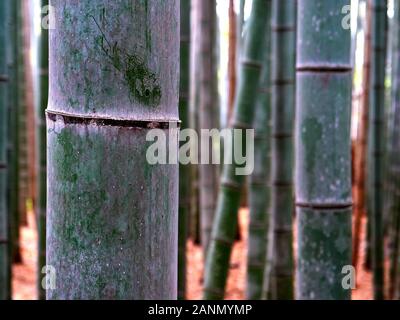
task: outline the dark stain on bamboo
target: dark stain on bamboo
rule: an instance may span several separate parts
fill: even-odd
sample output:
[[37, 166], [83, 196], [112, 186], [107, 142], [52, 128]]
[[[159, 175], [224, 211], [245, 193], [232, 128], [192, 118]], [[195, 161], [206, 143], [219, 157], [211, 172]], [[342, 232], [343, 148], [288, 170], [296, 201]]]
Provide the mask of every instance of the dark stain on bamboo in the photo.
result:
[[[139, 102], [151, 106], [157, 106], [160, 102], [162, 93], [158, 78], [156, 76], [146, 65], [142, 58], [137, 55], [126, 52], [118, 46], [118, 42], [112, 43], [108, 40], [104, 32], [94, 16], [91, 17], [98, 28], [101, 34], [97, 41], [100, 46], [102, 51], [107, 56], [109, 61], [114, 68], [122, 74], [129, 88], [131, 95]], [[151, 41], [146, 34], [146, 45]], [[104, 14], [100, 18], [105, 19]]]

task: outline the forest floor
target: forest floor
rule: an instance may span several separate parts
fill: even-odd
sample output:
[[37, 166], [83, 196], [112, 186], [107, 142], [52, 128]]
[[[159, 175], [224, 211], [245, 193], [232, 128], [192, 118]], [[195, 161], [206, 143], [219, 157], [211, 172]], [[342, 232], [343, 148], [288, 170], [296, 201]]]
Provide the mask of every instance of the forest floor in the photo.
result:
[[[37, 270], [36, 266], [37, 240], [35, 221], [34, 215], [31, 211], [28, 215], [28, 225], [21, 229], [21, 251], [23, 260], [23, 264], [17, 264], [13, 266], [13, 298], [16, 300], [32, 300], [36, 299], [36, 280]], [[248, 213], [248, 209], [241, 209], [239, 219], [241, 234], [241, 240], [236, 242], [233, 249], [227, 288], [226, 298], [230, 300], [241, 300], [245, 298], [246, 265], [247, 247], [247, 235]], [[188, 242], [188, 272], [187, 277], [188, 289], [187, 291], [188, 299], [201, 299], [202, 294], [203, 272], [203, 256], [201, 247], [194, 244], [190, 239]], [[352, 298], [355, 300], [367, 300], [372, 299], [372, 280], [371, 273], [366, 271], [362, 266], [364, 259], [364, 244], [362, 241], [359, 263], [357, 267], [357, 288], [353, 291]], [[361, 239], [365, 239], [365, 218], [363, 221]]]

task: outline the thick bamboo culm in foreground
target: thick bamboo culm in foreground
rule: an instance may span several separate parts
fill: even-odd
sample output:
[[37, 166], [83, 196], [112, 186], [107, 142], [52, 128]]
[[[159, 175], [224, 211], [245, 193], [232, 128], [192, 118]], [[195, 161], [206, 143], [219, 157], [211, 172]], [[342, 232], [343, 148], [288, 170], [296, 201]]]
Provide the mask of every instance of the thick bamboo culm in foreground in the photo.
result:
[[[178, 139], [176, 127], [178, 121], [179, 61], [179, 0], [120, 1], [98, 0], [82, 0], [78, 2], [64, 1], [51, 1], [52, 9], [50, 15], [57, 27], [50, 30], [50, 91], [47, 115], [48, 172], [47, 231], [47, 264], [54, 267], [57, 277], [57, 288], [47, 291], [47, 299], [133, 299], [144, 300], [177, 298], [178, 200], [178, 164], [150, 164], [146, 156], [149, 148], [154, 142], [146, 141], [146, 135], [155, 127], [165, 134], [172, 147], [178, 149]], [[178, 154], [171, 151], [173, 158]]]
[[[204, 295], [204, 299], [223, 299], [228, 271], [231, 252], [237, 229], [237, 218], [240, 201], [240, 195], [244, 180], [244, 176], [236, 174], [236, 170], [239, 166], [234, 160], [232, 165], [224, 165], [223, 174], [221, 181], [216, 213], [214, 220], [211, 241], [206, 261], [205, 274]], [[232, 127], [238, 129], [245, 129], [252, 128], [262, 65], [262, 60], [264, 48], [265, 30], [268, 16], [265, 9], [267, 6], [267, 0], [254, 0], [249, 21], [248, 31], [241, 60], [239, 83], [236, 96]], [[232, 156], [234, 153], [234, 148], [239, 148], [239, 144], [243, 147], [243, 141], [235, 141], [236, 145], [227, 145]]]
[[274, 239], [273, 254], [273, 267], [271, 275], [271, 293], [273, 298], [280, 300], [288, 300], [293, 299], [293, 275], [294, 271], [293, 260], [293, 240], [292, 219], [294, 211], [293, 180], [293, 156], [294, 142], [293, 135], [295, 100], [295, 64], [296, 32], [296, 2], [292, 0], [273, 0], [272, 29], [272, 111], [271, 154], [272, 162], [271, 185], [272, 189], [271, 206], [271, 211], [273, 218], [273, 235]]
[[9, 252], [10, 239], [9, 234], [9, 219], [7, 201], [7, 146], [8, 142], [7, 125], [8, 109], [7, 102], [7, 98], [9, 79], [7, 60], [7, 48], [4, 44], [8, 43], [8, 34], [9, 30], [8, 26], [9, 20], [7, 19], [9, 10], [9, 1], [3, 1], [0, 2], [0, 45], [1, 43], [0, 50], [0, 300], [7, 300], [11, 298], [11, 279], [10, 266], [11, 264]]
[[[180, 19], [181, 23], [180, 32], [180, 83], [179, 106], [179, 114], [181, 122], [181, 129], [189, 128], [189, 87], [190, 65], [190, 0], [180, 0]], [[185, 299], [186, 289], [186, 244], [188, 232], [190, 194], [189, 189], [190, 184], [189, 177], [189, 166], [180, 164], [179, 169], [179, 202], [178, 255], [178, 299]], [[181, 145], [185, 143], [185, 141], [181, 141]]]
[[298, 247], [296, 277], [296, 299], [350, 299], [351, 291], [342, 286], [343, 275], [342, 268], [351, 264], [351, 212], [352, 206], [351, 183], [351, 167], [350, 132], [352, 73], [350, 62], [350, 29], [342, 28], [342, 7], [351, 4], [349, 0], [326, 1], [322, 0], [298, 0], [297, 84], [296, 97], [296, 195]]
[[[42, 25], [39, 42], [39, 82], [38, 103], [36, 113], [37, 154], [38, 156], [36, 165], [37, 171], [37, 187], [38, 193], [36, 210], [38, 230], [38, 279], [37, 284], [38, 298], [43, 301], [46, 297], [46, 293], [42, 286], [41, 280], [43, 276], [42, 270], [46, 263], [46, 206], [47, 178], [46, 171], [47, 167], [46, 162], [47, 151], [46, 140], [46, 122], [45, 111], [47, 107], [48, 101], [49, 73], [48, 65], [49, 55], [49, 29]], [[41, 0], [42, 9], [49, 4], [49, 0]]]
[[374, 298], [377, 300], [383, 299], [384, 292], [383, 289], [383, 265], [384, 261], [383, 250], [383, 217], [382, 213], [383, 209], [383, 173], [384, 133], [385, 72], [386, 50], [386, 35], [387, 4], [386, 0], [371, 0], [372, 17], [371, 40], [371, 55], [370, 118], [369, 141], [370, 156], [368, 165], [370, 175], [369, 179], [370, 185], [370, 209], [369, 217], [371, 218], [372, 234], [372, 259], [374, 294]]
[[250, 300], [258, 300], [262, 298], [262, 294], [265, 270], [270, 266], [265, 265], [270, 263], [267, 258], [268, 237], [270, 216], [270, 170], [271, 156], [270, 152], [271, 110], [271, 9], [271, 0], [268, 0], [266, 9], [267, 17], [267, 23], [264, 35], [266, 40], [263, 58], [263, 63], [262, 70], [257, 98], [254, 123], [255, 137], [255, 155], [254, 170], [250, 178], [249, 185], [249, 210], [250, 214], [249, 221], [248, 245], [247, 260], [247, 275], [246, 298]]

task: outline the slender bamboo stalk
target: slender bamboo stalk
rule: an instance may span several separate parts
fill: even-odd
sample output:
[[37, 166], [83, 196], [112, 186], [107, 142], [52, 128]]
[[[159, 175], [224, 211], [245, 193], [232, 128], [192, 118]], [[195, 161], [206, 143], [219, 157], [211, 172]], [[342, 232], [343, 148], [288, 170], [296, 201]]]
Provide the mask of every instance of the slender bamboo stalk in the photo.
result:
[[352, 78], [350, 51], [351, 37], [350, 30], [342, 27], [342, 7], [351, 4], [349, 0], [326, 1], [322, 0], [298, 0], [298, 32], [296, 110], [296, 193], [298, 248], [296, 278], [296, 299], [349, 299], [351, 291], [342, 286], [342, 267], [351, 264], [351, 209], [352, 205], [351, 182], [351, 153], [350, 130]]
[[[244, 180], [244, 176], [236, 174], [236, 170], [240, 165], [234, 159], [231, 165], [225, 165], [221, 182], [220, 190], [210, 246], [206, 261], [204, 295], [204, 299], [222, 299], [224, 296], [224, 292], [227, 276], [231, 251], [237, 228], [237, 216], [240, 203], [240, 195]], [[254, 0], [250, 19], [248, 32], [244, 49], [243, 59], [241, 63], [238, 89], [235, 101], [233, 128], [238, 129], [247, 129], [252, 127], [262, 66], [262, 59], [264, 50], [265, 30], [268, 16], [266, 12], [267, 4], [267, 0]], [[235, 139], [231, 144], [226, 146], [232, 156], [236, 148], [244, 150], [244, 142], [239, 139]]]
[[[50, 30], [50, 91], [47, 115], [48, 174], [47, 213], [47, 262], [56, 274], [56, 289], [46, 291], [48, 299], [177, 299], [178, 201], [178, 164], [150, 164], [154, 159], [150, 151], [155, 142], [148, 140], [152, 134], [157, 141], [168, 140], [170, 160], [178, 157], [178, 133], [176, 128], [178, 120], [179, 62], [179, 1], [148, 0], [134, 1], [82, 0], [78, 2], [52, 0], [50, 16], [57, 28]], [[158, 149], [158, 154], [167, 147], [161, 144]]]
[[8, 183], [9, 189], [9, 205], [10, 225], [11, 247], [11, 253], [12, 261], [16, 263], [20, 262], [21, 258], [19, 244], [19, 180], [19, 116], [18, 108], [19, 104], [19, 85], [18, 59], [20, 50], [19, 41], [18, 42], [19, 36], [18, 14], [21, 0], [19, 0], [10, 2], [10, 45], [12, 48], [10, 55], [10, 79], [9, 118], [9, 152], [8, 156], [9, 162]]
[[362, 217], [366, 211], [366, 190], [365, 186], [366, 178], [366, 162], [367, 150], [368, 128], [368, 114], [370, 78], [370, 73], [371, 45], [370, 41], [371, 35], [371, 7], [369, 1], [367, 1], [364, 37], [364, 58], [363, 67], [362, 90], [363, 90], [359, 123], [358, 136], [358, 141], [356, 150], [355, 181], [355, 195], [354, 214], [355, 218], [354, 227], [354, 237], [352, 253], [352, 262], [353, 266], [357, 267], [358, 263], [360, 240], [360, 233]]
[[384, 83], [385, 85], [386, 35], [385, 37], [387, 14], [387, 4], [386, 0], [371, 0], [372, 11], [371, 48], [372, 46], [371, 59], [372, 64], [371, 73], [371, 85], [370, 110], [371, 114], [370, 121], [370, 138], [369, 145], [371, 157], [370, 160], [371, 176], [370, 180], [371, 186], [371, 212], [370, 216], [372, 219], [372, 262], [374, 278], [374, 298], [378, 300], [383, 298], [383, 228], [382, 224], [383, 198], [382, 180], [383, 176], [383, 165], [384, 139], [383, 128], [384, 114], [385, 92]]
[[19, 181], [18, 186], [19, 190], [18, 209], [18, 220], [19, 226], [27, 225], [27, 208], [26, 206], [28, 190], [28, 183], [27, 134], [27, 120], [26, 89], [25, 76], [26, 64], [25, 57], [24, 26], [24, 11], [23, 0], [21, 0], [18, 9], [18, 39], [17, 39], [19, 48], [18, 57], [18, 80], [19, 78], [18, 87], [19, 87], [18, 94], [18, 104], [19, 122], [18, 141], [19, 145], [18, 160], [19, 171], [18, 172], [18, 179]]
[[385, 185], [389, 187], [385, 192], [388, 194], [385, 202], [389, 202], [386, 208], [390, 219], [389, 233], [390, 255], [389, 280], [388, 285], [389, 285], [388, 292], [389, 299], [394, 299], [396, 291], [396, 285], [398, 282], [398, 276], [400, 237], [400, 198], [399, 189], [400, 183], [399, 179], [400, 171], [400, 163], [399, 159], [400, 153], [400, 142], [399, 138], [400, 130], [400, 92], [399, 88], [400, 84], [400, 64], [397, 62], [400, 57], [400, 4], [395, 1], [394, 6], [393, 28], [392, 33], [393, 36], [392, 41], [393, 49], [391, 58], [393, 71], [392, 74], [392, 105], [391, 107], [392, 113], [389, 117], [390, 124], [388, 129], [389, 139], [388, 147], [389, 147], [386, 181]]
[[8, 19], [9, 13], [8, 9], [9, 1], [0, 1], [0, 43], [2, 44], [0, 47], [0, 300], [7, 300], [11, 298], [11, 280], [10, 267], [11, 263], [9, 253], [9, 246], [10, 242], [9, 233], [9, 219], [7, 207], [7, 144], [8, 140], [7, 129], [7, 119], [8, 115], [7, 98], [8, 85], [9, 79], [7, 65], [7, 49], [10, 44], [8, 40], [8, 34], [9, 30], [8, 25], [9, 21]]
[[[201, 68], [200, 75], [200, 104], [199, 123], [200, 129], [211, 129], [216, 128], [215, 123], [217, 100], [216, 102], [217, 90], [217, 77], [215, 44], [216, 34], [216, 0], [198, 0], [201, 2], [200, 7], [201, 37], [200, 35]], [[200, 199], [201, 233], [201, 239], [205, 258], [209, 247], [211, 233], [216, 205], [216, 197], [218, 193], [218, 167], [210, 161], [210, 164], [201, 163], [199, 167]], [[210, 142], [210, 147], [209, 154], [211, 155], [214, 147]], [[204, 135], [204, 144], [205, 146], [209, 138]]]
[[[189, 92], [190, 60], [190, 0], [180, 0], [180, 18], [181, 22], [180, 37], [180, 83], [179, 110], [182, 130], [189, 127]], [[189, 167], [186, 165], [180, 165], [179, 196], [179, 208], [178, 263], [178, 299], [185, 299], [186, 289], [186, 250], [187, 232], [189, 212], [189, 184]], [[186, 143], [183, 140], [181, 144]]]
[[274, 222], [274, 260], [272, 287], [273, 297], [280, 300], [293, 299], [293, 245], [292, 218], [294, 209], [293, 190], [293, 129], [295, 102], [295, 57], [296, 35], [296, 2], [292, 0], [273, 0], [272, 29], [272, 133], [271, 137], [272, 169], [271, 183], [272, 187], [271, 210]]
[[237, 79], [236, 75], [237, 57], [237, 50], [238, 46], [237, 41], [237, 34], [238, 30], [237, 23], [237, 18], [234, 7], [234, 0], [229, 0], [229, 41], [228, 50], [229, 54], [228, 61], [228, 101], [227, 124], [229, 124], [233, 114], [233, 110]]
[[[46, 25], [42, 25], [40, 34], [38, 51], [39, 59], [38, 63], [39, 65], [39, 101], [38, 108], [36, 112], [36, 118], [37, 152], [38, 156], [37, 161], [37, 182], [38, 198], [36, 211], [38, 230], [38, 267], [37, 282], [38, 298], [43, 301], [46, 297], [46, 293], [42, 285], [42, 281], [43, 275], [42, 271], [46, 264], [46, 208], [47, 176], [46, 171], [47, 167], [46, 160], [47, 155], [46, 136], [47, 132], [46, 127], [46, 120], [45, 113], [48, 103], [49, 81], [49, 30]], [[42, 14], [45, 15], [49, 13], [45, 9], [49, 4], [49, 0], [42, 0], [41, 3]], [[41, 16], [43, 20], [45, 16]]]
[[265, 31], [265, 47], [263, 59], [263, 65], [256, 105], [256, 114], [254, 122], [255, 138], [255, 159], [254, 170], [249, 182], [249, 204], [250, 216], [249, 221], [248, 244], [247, 277], [246, 298], [252, 300], [258, 300], [262, 298], [262, 294], [264, 279], [264, 272], [269, 262], [266, 255], [268, 244], [268, 237], [270, 214], [270, 198], [271, 194], [270, 179], [270, 169], [271, 157], [270, 153], [271, 117], [271, 0], [268, 0], [266, 9], [267, 19], [267, 25]]
[[[394, 200], [395, 196], [394, 192], [395, 186], [392, 178], [393, 160], [394, 153], [393, 146], [394, 139], [393, 134], [395, 118], [395, 111], [396, 105], [394, 102], [397, 88], [395, 88], [397, 63], [395, 56], [397, 55], [397, 48], [398, 44], [397, 37], [398, 28], [397, 23], [397, 18], [399, 10], [399, 6], [398, 2], [393, 2], [393, 7], [394, 15], [390, 23], [390, 28], [389, 41], [390, 47], [387, 54], [389, 63], [387, 65], [387, 69], [390, 69], [390, 81], [391, 85], [390, 90], [386, 90], [386, 101], [390, 100], [389, 104], [390, 106], [386, 108], [385, 117], [385, 137], [386, 145], [385, 152], [384, 185], [384, 211], [383, 222], [384, 236], [391, 232], [391, 224], [393, 217], [392, 213], [394, 213], [393, 206], [395, 205]], [[389, 250], [392, 245], [389, 240]]]

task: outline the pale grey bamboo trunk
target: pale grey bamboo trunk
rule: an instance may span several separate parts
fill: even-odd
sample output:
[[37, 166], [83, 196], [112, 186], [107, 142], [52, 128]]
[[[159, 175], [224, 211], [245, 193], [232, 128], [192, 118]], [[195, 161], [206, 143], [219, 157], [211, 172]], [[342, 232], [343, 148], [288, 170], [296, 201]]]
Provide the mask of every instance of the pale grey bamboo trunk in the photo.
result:
[[151, 128], [157, 128], [172, 139], [171, 144], [177, 146], [177, 131], [167, 129], [178, 122], [179, 44], [179, 0], [118, 1], [98, 0], [65, 1], [55, 0], [50, 2], [56, 29], [50, 30], [50, 93], [47, 114], [48, 136], [48, 163], [47, 262], [56, 271], [56, 289], [47, 291], [48, 299], [177, 299], [177, 223], [178, 201], [178, 165], [150, 165], [146, 158], [147, 148], [155, 142], [145, 140]]

